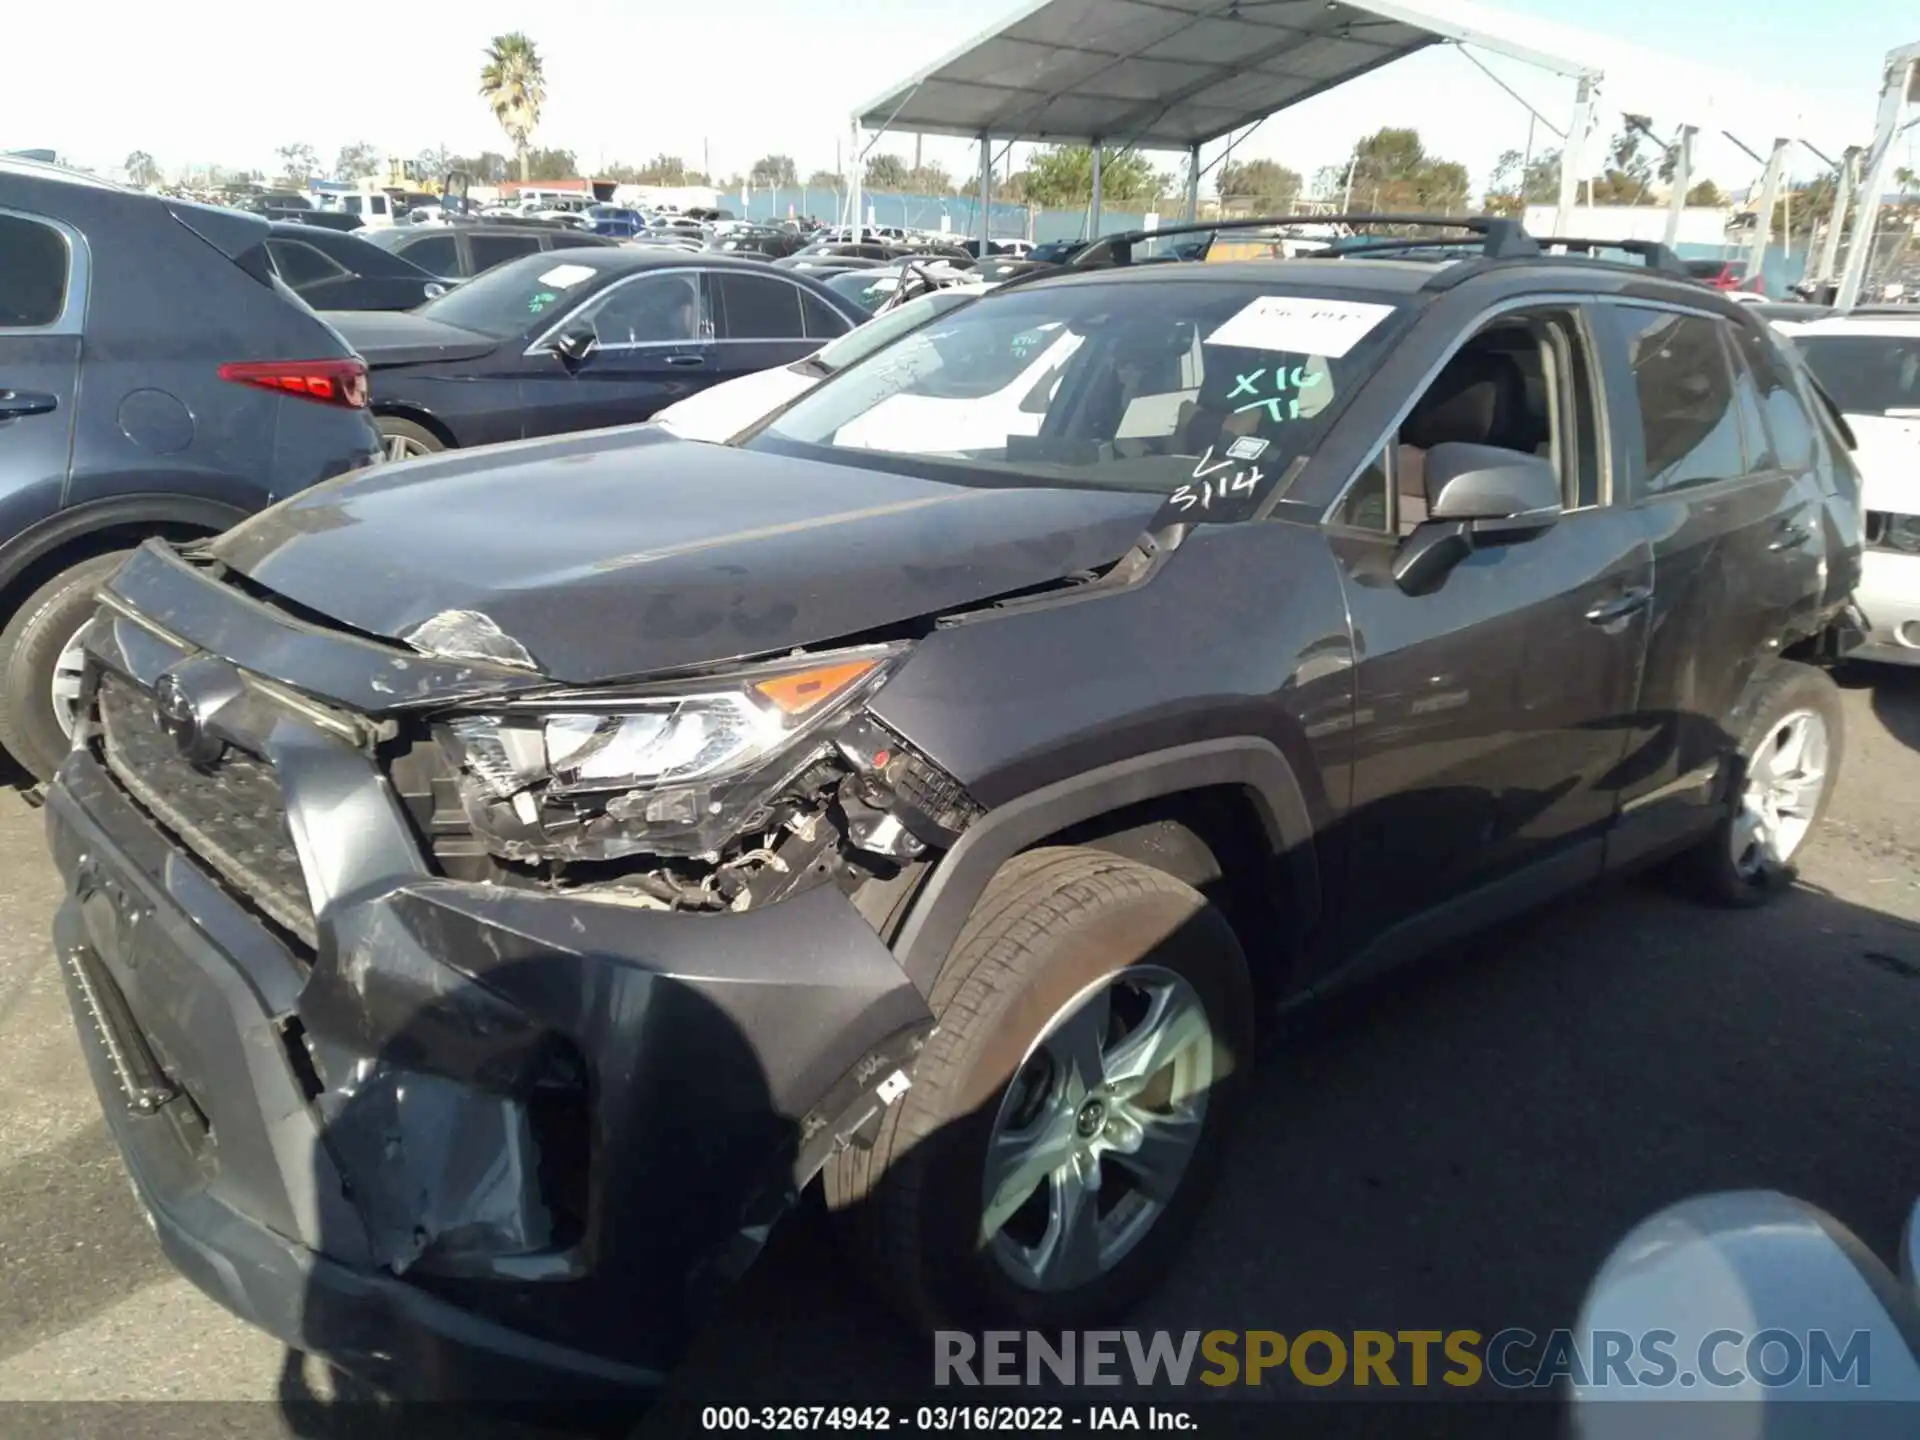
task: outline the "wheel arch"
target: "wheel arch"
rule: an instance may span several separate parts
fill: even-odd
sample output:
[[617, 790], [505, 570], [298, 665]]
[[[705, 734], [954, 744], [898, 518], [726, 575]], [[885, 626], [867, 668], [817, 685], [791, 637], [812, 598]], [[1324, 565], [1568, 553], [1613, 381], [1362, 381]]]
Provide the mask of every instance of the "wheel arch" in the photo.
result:
[[[1299, 780], [1279, 748], [1259, 737], [1234, 737], [1167, 748], [1106, 765], [1012, 799], [975, 820], [918, 887], [892, 943], [898, 962], [923, 993], [927, 993], [979, 897], [1000, 867], [1017, 854], [1046, 843], [1083, 844], [1158, 863], [1141, 851], [1141, 832], [1158, 826], [1172, 843], [1166, 869], [1198, 887], [1209, 877], [1196, 868], [1209, 860], [1225, 873], [1235, 810], [1277, 869], [1287, 904], [1278, 919], [1283, 943], [1293, 953], [1319, 915], [1321, 887], [1312, 821]], [[1224, 829], [1194, 820], [1186, 807], [1203, 800], [1226, 803]]]
[[158, 493], [138, 493], [84, 502], [59, 511], [0, 545], [0, 618], [10, 614], [20, 601], [61, 570], [100, 553], [136, 545], [147, 538], [191, 539], [216, 534], [247, 518], [249, 512], [220, 501], [193, 496]]
[[407, 421], [429, 431], [448, 449], [462, 448], [457, 438], [445, 422], [427, 410], [410, 401], [401, 400], [387, 403], [375, 403], [370, 410], [376, 422], [384, 416]]

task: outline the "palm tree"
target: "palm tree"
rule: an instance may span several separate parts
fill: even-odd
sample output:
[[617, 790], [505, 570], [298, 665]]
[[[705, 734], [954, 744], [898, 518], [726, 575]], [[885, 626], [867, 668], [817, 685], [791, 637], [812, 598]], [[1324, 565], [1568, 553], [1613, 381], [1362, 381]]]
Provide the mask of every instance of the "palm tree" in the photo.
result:
[[494, 37], [487, 49], [479, 93], [487, 102], [515, 148], [523, 182], [530, 178], [529, 139], [538, 125], [540, 110], [545, 98], [544, 71], [533, 41], [520, 31]]

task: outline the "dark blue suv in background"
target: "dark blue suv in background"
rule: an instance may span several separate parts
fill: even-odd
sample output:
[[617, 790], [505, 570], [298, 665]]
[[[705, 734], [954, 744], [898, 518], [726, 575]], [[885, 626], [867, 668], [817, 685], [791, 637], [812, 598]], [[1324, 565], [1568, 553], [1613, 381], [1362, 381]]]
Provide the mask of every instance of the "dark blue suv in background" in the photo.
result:
[[79, 682], [78, 634], [91, 613], [93, 591], [134, 546], [152, 535], [181, 540], [218, 533], [270, 502], [379, 458], [379, 437], [367, 409], [367, 370], [348, 344], [276, 278], [268, 256], [269, 223], [262, 217], [134, 192], [60, 167], [0, 158], [0, 746], [34, 777], [49, 778], [67, 747]]

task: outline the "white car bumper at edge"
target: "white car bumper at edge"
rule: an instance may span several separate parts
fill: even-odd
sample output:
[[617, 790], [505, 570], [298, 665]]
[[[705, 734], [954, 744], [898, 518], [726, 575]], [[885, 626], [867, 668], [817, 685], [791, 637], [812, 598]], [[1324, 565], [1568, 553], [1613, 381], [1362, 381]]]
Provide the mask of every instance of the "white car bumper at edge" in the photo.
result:
[[1849, 657], [1874, 662], [1920, 665], [1920, 556], [1871, 549], [1863, 555], [1862, 577], [1853, 597], [1869, 622], [1867, 641]]

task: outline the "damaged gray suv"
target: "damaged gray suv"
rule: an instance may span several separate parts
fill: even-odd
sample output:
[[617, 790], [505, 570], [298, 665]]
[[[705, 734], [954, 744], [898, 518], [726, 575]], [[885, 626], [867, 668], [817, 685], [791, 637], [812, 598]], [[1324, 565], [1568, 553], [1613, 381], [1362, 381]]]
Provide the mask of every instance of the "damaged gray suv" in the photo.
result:
[[1780, 890], [1841, 762], [1841, 710], [1819, 662], [1857, 639], [1858, 486], [1845, 435], [1791, 353], [1743, 310], [1664, 267], [1549, 254], [1510, 223], [1479, 222], [1465, 244], [1314, 260], [1150, 265], [1109, 241], [1097, 266], [1008, 285], [898, 340], [722, 446], [641, 428], [460, 453], [345, 476], [193, 547], [150, 542], [108, 584], [86, 639], [83, 719], [46, 809], [68, 895], [56, 932], [85, 1053], [138, 1192], [173, 1263], [224, 1304], [293, 1345], [398, 1393], [526, 1395], [646, 1390], [800, 1193], [817, 1184], [885, 1294], [921, 1322], [1056, 1327], [1114, 1312], [1172, 1262], [1228, 1144], [1259, 1024], [1282, 1003], [1369, 975], [1608, 871], [1666, 861], [1717, 902], [1755, 904]]

